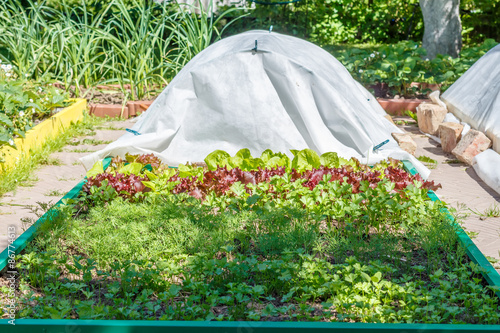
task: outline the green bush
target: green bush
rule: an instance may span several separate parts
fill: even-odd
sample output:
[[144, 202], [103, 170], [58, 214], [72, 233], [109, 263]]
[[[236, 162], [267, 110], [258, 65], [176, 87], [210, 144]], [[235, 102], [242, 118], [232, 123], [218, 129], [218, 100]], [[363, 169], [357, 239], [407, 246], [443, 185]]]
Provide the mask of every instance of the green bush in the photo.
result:
[[377, 0], [369, 1], [323, 0], [308, 0], [286, 5], [264, 5], [256, 4], [255, 9], [250, 16], [242, 20], [233, 27], [233, 33], [250, 29], [269, 29], [270, 25], [276, 31], [308, 38], [312, 41], [321, 45], [325, 45], [337, 43], [368, 42], [393, 42], [408, 38], [420, 39], [423, 32], [423, 24], [421, 12], [418, 6], [418, 0], [411, 0], [406, 2]]
[[461, 15], [463, 31], [463, 35], [466, 42], [476, 42], [484, 40], [486, 38], [492, 38], [496, 40], [500, 40], [500, 0], [461, 0]]
[[411, 41], [400, 42], [395, 44], [362, 47], [340, 46], [329, 48], [330, 52], [346, 67], [355, 79], [369, 89], [377, 83], [386, 83], [389, 89], [389, 94], [409, 96], [421, 94], [427, 92], [412, 86], [411, 82], [421, 82], [435, 84], [442, 84], [441, 90], [445, 90], [473, 65], [478, 59], [497, 44], [493, 39], [487, 39], [481, 45], [463, 48], [459, 58], [439, 55], [433, 60], [426, 59], [426, 50], [421, 48], [418, 43]]
[[[302, 0], [295, 3], [283, 5], [270, 5], [256, 4], [255, 9], [249, 16], [235, 25], [231, 30], [231, 34], [252, 29], [268, 29], [272, 25], [274, 31], [281, 32], [309, 39], [321, 45], [328, 45], [340, 43], [393, 43], [408, 39], [421, 40], [424, 32], [423, 18], [418, 0], [402, 1], [367, 0], [361, 1], [333, 0]], [[465, 41], [477, 43], [489, 38], [500, 40], [500, 0], [462, 0], [460, 6], [460, 11]], [[267, 2], [279, 2], [274, 0], [267, 0]]]

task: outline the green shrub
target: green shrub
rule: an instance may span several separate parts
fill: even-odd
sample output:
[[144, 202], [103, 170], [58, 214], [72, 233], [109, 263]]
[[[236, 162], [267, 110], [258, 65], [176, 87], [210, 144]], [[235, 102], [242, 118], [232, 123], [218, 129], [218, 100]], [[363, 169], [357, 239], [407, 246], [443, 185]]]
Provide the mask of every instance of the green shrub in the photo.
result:
[[286, 5], [266, 5], [256, 4], [255, 9], [249, 16], [235, 25], [231, 30], [234, 33], [251, 29], [268, 29], [272, 25], [275, 31], [307, 38], [320, 45], [328, 45], [340, 43], [365, 42], [393, 42], [408, 38], [421, 39], [423, 32], [423, 24], [421, 12], [418, 6], [418, 0], [404, 1], [386, 1], [380, 0], [368, 1], [324, 0], [308, 0]]
[[459, 58], [439, 55], [433, 60], [426, 59], [426, 52], [418, 43], [411, 41], [406, 41], [388, 45], [376, 46], [367, 45], [366, 47], [346, 46], [331, 47], [330, 51], [349, 71], [353, 77], [367, 88], [372, 89], [373, 84], [382, 83], [387, 84], [391, 95], [413, 96], [417, 94], [423, 94], [427, 92], [411, 85], [412, 82], [421, 82], [435, 84], [442, 84], [441, 91], [445, 90], [473, 65], [478, 59], [497, 44], [493, 39], [487, 39], [480, 46], [464, 47]]

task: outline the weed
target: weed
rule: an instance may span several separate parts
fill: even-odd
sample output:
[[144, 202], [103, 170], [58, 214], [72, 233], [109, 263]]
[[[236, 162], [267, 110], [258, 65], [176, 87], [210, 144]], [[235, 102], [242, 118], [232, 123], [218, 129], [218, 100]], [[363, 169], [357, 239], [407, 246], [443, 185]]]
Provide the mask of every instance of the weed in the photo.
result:
[[405, 110], [404, 113], [404, 114], [408, 116], [415, 121], [415, 123], [418, 127], [418, 121], [417, 114], [414, 112], [409, 110]]
[[60, 159], [56, 157], [46, 156], [47, 157], [42, 157], [39, 162], [42, 165], [51, 165], [58, 166], [63, 165], [63, 163]]
[[81, 153], [95, 152], [95, 150], [93, 150], [85, 148], [86, 149], [72, 149], [68, 150], [68, 152]]
[[492, 205], [484, 211], [484, 215], [487, 217], [500, 217], [500, 208], [496, 203]]
[[479, 233], [474, 231], [469, 231], [465, 230], [466, 234], [472, 239], [473, 239], [477, 237]]
[[45, 193], [44, 195], [47, 196], [53, 196], [60, 197], [64, 196], [66, 192], [59, 190], [55, 189], [57, 190], [51, 190]]
[[486, 256], [486, 258], [490, 263], [494, 264], [499, 262], [500, 260], [496, 258], [490, 256]]
[[99, 126], [101, 127], [96, 127], [96, 129], [103, 130], [109, 130], [124, 131], [128, 128], [125, 127], [121, 127], [107, 126]]
[[81, 144], [80, 140], [76, 139], [73, 139], [73, 140], [67, 143], [67, 145], [73, 146], [77, 146]]
[[58, 177], [57, 180], [60, 181], [75, 181], [79, 179], [74, 177], [68, 178], [62, 177]]
[[80, 143], [82, 144], [99, 145], [104, 144], [108, 144], [114, 141], [112, 140], [107, 140], [89, 139], [85, 139]]
[[423, 155], [416, 158], [422, 162], [430, 169], [434, 169], [437, 167], [438, 163], [437, 161], [429, 157]]
[[480, 218], [482, 220], [486, 220], [484, 219], [491, 218], [500, 217], [500, 208], [496, 203], [494, 204], [493, 204], [482, 212], [476, 211], [478, 210], [473, 210], [469, 208], [469, 210]]

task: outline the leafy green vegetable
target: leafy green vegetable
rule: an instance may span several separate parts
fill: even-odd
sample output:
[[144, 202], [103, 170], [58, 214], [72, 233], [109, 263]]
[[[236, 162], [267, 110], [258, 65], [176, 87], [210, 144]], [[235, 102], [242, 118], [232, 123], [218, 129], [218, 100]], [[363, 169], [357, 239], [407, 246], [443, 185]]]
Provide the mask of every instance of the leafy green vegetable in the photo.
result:
[[218, 166], [229, 166], [229, 162], [231, 157], [227, 152], [220, 150], [215, 150], [215, 151], [209, 154], [204, 160], [209, 170], [213, 170], [217, 169]]
[[143, 169], [143, 165], [141, 163], [133, 162], [132, 162], [120, 168], [117, 172], [125, 175], [136, 174], [136, 175], [140, 174], [142, 169]]
[[292, 161], [292, 167], [300, 172], [317, 168], [321, 165], [320, 158], [316, 152], [310, 149], [305, 149], [296, 153], [294, 158]]
[[104, 172], [103, 162], [101, 159], [100, 161], [96, 162], [90, 170], [86, 173], [86, 177], [88, 178], [93, 177]]

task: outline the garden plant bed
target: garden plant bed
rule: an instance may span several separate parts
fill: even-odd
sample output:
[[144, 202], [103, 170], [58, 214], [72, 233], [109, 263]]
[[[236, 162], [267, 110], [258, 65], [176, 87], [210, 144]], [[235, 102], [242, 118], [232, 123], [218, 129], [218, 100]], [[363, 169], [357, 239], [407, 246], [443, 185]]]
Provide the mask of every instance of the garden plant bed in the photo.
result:
[[14, 138], [15, 148], [7, 145], [0, 148], [0, 155], [4, 156], [5, 162], [1, 164], [1, 170], [6, 170], [14, 167], [17, 162], [21, 163], [23, 156], [28, 157], [30, 153], [30, 150], [42, 146], [45, 142], [66, 129], [69, 125], [82, 119], [84, 111], [87, 105], [85, 99], [75, 99], [73, 104], [56, 113], [49, 118], [43, 121], [34, 127], [27, 131], [24, 138]]
[[416, 112], [416, 108], [423, 102], [430, 102], [430, 99], [393, 99], [377, 98], [378, 102], [385, 111], [389, 114], [393, 116], [400, 116], [405, 115], [405, 111]]
[[[252, 159], [246, 150], [231, 158], [221, 152], [212, 153], [206, 160], [209, 169], [180, 166], [178, 170], [166, 168], [151, 156], [129, 157], [129, 165], [115, 158], [104, 174], [102, 163], [94, 167], [79, 199], [73, 199], [50, 224], [45, 224], [37, 237], [17, 260], [19, 275], [18, 318], [212, 320], [255, 320], [239, 325], [228, 323], [207, 323], [201, 327], [228, 327], [235, 331], [243, 326], [262, 330], [295, 326], [262, 323], [266, 321], [309, 321], [498, 324], [498, 299], [480, 276], [484, 269], [470, 262], [456, 236], [457, 226], [450, 224], [443, 204], [427, 198], [427, 189], [435, 187], [405, 172], [393, 161], [371, 168], [327, 154], [319, 158], [307, 151], [298, 152], [292, 162], [281, 154], [264, 154], [261, 159]], [[198, 324], [189, 323], [146, 324], [156, 327], [194, 327]], [[419, 325], [396, 325], [386, 329], [422, 329]], [[19, 324], [51, 325], [46, 321], [19, 320]], [[431, 329], [447, 329], [440, 325], [426, 325]], [[83, 322], [84, 326], [102, 324], [98, 322]], [[71, 325], [77, 321], [54, 321]], [[494, 329], [482, 324], [476, 329]], [[363, 326], [351, 326], [347, 329], [362, 329]], [[311, 327], [297, 323], [297, 328]]]
[[130, 91], [130, 85], [124, 85], [124, 91], [120, 90], [123, 88], [118, 85], [112, 85], [108, 86], [98, 85], [97, 87], [88, 89], [82, 89], [80, 94], [85, 96], [88, 100], [89, 114], [99, 117], [109, 117], [114, 118], [119, 117], [125, 119], [136, 116], [145, 111], [153, 102], [159, 92], [151, 94], [145, 94], [143, 99], [135, 101], [128, 100], [131, 94]]
[[89, 114], [99, 117], [110, 117], [114, 118], [118, 117], [126, 119], [137, 116], [148, 109], [148, 108], [154, 101], [128, 101], [125, 105], [115, 104], [89, 104]]

